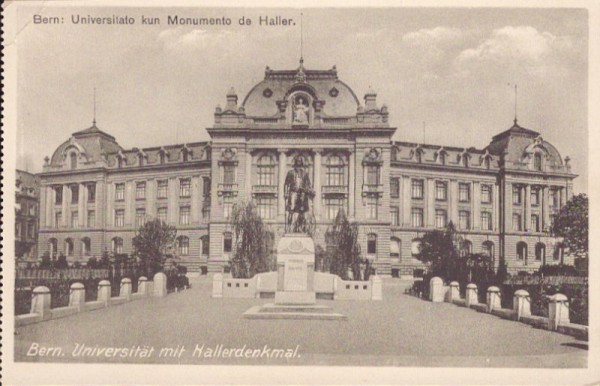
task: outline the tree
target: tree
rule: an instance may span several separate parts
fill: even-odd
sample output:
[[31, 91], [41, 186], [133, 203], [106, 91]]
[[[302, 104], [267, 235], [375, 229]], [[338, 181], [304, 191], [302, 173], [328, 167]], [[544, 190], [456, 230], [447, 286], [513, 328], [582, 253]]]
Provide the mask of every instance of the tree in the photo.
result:
[[176, 237], [176, 229], [166, 224], [159, 219], [155, 219], [147, 222], [139, 228], [133, 240], [133, 245], [136, 255], [150, 275], [162, 270], [163, 260], [165, 254], [168, 246], [172, 245]]
[[270, 271], [270, 259], [274, 241], [258, 212], [253, 202], [246, 203], [242, 202], [235, 204], [231, 211], [230, 224], [233, 231], [234, 240], [232, 240], [234, 247], [232, 248], [234, 253], [231, 262], [231, 273], [234, 278], [250, 278], [259, 273]]
[[460, 254], [459, 249], [462, 240], [458, 235], [452, 222], [449, 222], [445, 230], [435, 230], [425, 233], [421, 240], [420, 250], [417, 258], [430, 266], [432, 272], [437, 275], [441, 275], [447, 277], [452, 269], [451, 265], [456, 265], [459, 259]]
[[565, 245], [568, 249], [569, 253], [579, 258], [588, 258], [588, 232], [589, 228], [588, 215], [588, 196], [584, 194], [580, 194], [572, 197], [560, 211], [553, 223], [551, 231], [556, 237], [562, 237]]
[[[351, 269], [353, 280], [360, 280], [366, 276], [367, 278], [370, 268], [370, 264], [366, 261], [362, 261], [361, 256], [361, 249], [358, 240], [358, 227], [356, 223], [350, 223], [344, 211], [340, 210], [327, 233], [334, 247], [331, 252], [331, 273], [335, 274], [346, 280], [349, 279], [348, 270]], [[361, 266], [365, 262], [367, 266], [365, 276], [361, 272]]]

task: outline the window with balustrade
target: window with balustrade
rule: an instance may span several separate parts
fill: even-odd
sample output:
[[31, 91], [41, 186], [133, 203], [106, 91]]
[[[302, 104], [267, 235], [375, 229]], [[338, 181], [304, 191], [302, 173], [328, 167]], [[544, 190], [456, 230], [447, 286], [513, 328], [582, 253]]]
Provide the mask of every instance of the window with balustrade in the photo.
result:
[[[272, 186], [277, 185], [276, 180], [276, 172], [275, 174], [277, 164], [274, 157], [271, 155], [262, 155], [257, 162], [257, 169], [258, 185], [263, 186]], [[230, 182], [233, 183], [233, 181]]]
[[345, 186], [345, 166], [343, 160], [340, 156], [336, 155], [332, 155], [327, 158], [326, 163], [326, 186]]

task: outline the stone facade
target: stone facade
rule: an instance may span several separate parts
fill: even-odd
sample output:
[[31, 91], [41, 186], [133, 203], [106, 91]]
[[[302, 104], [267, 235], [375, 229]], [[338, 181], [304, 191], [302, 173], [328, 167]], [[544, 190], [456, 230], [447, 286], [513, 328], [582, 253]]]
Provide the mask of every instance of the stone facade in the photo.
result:
[[131, 238], [145, 217], [158, 217], [177, 227], [179, 238], [173, 250], [191, 270], [221, 271], [231, 256], [232, 245], [227, 217], [234, 202], [254, 200], [264, 221], [270, 226], [276, 243], [284, 233], [284, 180], [296, 157], [303, 157], [316, 193], [312, 206], [316, 226], [315, 245], [326, 248], [326, 230], [339, 209], [343, 209], [351, 220], [358, 222], [363, 255], [373, 260], [379, 274], [411, 275], [424, 267], [414, 256], [423, 233], [452, 221], [468, 241], [464, 249], [492, 254], [496, 262], [507, 261], [509, 271], [534, 270], [543, 263], [567, 262], [559, 243], [547, 233], [552, 217], [573, 193], [570, 165], [539, 133], [515, 125], [495, 136], [485, 149], [463, 148], [391, 141], [396, 129], [388, 124], [388, 107], [378, 104], [375, 91], [368, 90], [362, 103], [347, 85], [338, 79], [336, 67], [325, 71], [306, 70], [301, 62], [297, 69], [282, 71], [266, 68], [264, 80], [252, 88], [241, 104], [234, 89], [227, 93], [225, 107], [216, 107], [213, 126], [207, 129], [212, 141], [125, 151], [112, 136], [94, 126], [76, 133], [48, 158], [42, 174], [39, 254], [64, 252], [71, 261], [85, 260], [90, 256], [99, 257], [105, 251], [131, 253]]

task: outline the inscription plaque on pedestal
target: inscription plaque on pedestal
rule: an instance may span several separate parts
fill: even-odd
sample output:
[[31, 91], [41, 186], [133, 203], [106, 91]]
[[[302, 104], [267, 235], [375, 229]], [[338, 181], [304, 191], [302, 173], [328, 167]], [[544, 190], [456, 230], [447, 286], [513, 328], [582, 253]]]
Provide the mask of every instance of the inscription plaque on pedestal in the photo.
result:
[[315, 260], [314, 249], [314, 243], [311, 237], [304, 234], [286, 234], [279, 242], [277, 250], [278, 280], [277, 291], [275, 297], [275, 302], [279, 304], [314, 304], [316, 298], [313, 286], [314, 280], [314, 264]]

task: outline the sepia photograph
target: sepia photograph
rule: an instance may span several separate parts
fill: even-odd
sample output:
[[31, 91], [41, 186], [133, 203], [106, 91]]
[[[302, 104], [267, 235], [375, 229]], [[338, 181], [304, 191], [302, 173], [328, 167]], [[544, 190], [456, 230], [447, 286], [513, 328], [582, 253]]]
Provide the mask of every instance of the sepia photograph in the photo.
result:
[[[564, 2], [553, 7], [441, 3], [437, 6], [290, 3], [248, 7], [197, 3], [31, 2], [3, 4], [4, 91], [13, 97], [3, 109], [3, 292], [2, 363], [8, 384], [65, 383], [179, 383], [175, 378], [132, 378], [138, 372], [206, 374], [236, 372], [230, 383], [322, 383], [321, 371], [390, 372], [388, 383], [417, 383], [417, 378], [403, 378], [402, 371], [431, 372], [448, 368], [448, 376], [418, 382], [468, 384], [466, 371], [498, 370], [499, 378], [484, 383], [510, 383], [505, 376], [523, 374], [520, 383], [582, 383], [576, 377], [562, 379], [568, 370], [590, 383], [600, 381], [593, 348], [590, 285], [597, 285], [589, 260], [589, 196], [594, 198], [592, 123], [594, 84], [590, 74], [598, 68], [592, 30], [598, 32], [598, 2]], [[243, 378], [243, 373], [273, 368], [288, 377]], [[349, 383], [377, 382], [364, 373], [350, 381], [326, 381]], [[215, 378], [195, 378], [192, 383], [221, 383]], [[303, 370], [301, 379], [288, 375]]]

